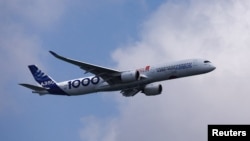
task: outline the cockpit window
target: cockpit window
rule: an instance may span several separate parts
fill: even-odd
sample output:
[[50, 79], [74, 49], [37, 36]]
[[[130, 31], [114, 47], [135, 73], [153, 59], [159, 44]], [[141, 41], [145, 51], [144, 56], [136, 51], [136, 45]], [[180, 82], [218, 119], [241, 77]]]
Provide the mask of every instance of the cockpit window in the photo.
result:
[[203, 62], [205, 63], [211, 63], [211, 62], [207, 60], [205, 61]]

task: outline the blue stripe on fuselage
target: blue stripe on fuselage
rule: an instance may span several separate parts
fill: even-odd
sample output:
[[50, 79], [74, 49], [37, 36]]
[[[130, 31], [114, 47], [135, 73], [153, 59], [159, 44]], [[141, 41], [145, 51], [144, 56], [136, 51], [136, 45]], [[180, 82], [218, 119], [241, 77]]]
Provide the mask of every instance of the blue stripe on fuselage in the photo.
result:
[[58, 86], [57, 85], [55, 82], [52, 86], [51, 84], [48, 90], [48, 91], [50, 94], [59, 95], [68, 95], [69, 97], [69, 94], [64, 91]]

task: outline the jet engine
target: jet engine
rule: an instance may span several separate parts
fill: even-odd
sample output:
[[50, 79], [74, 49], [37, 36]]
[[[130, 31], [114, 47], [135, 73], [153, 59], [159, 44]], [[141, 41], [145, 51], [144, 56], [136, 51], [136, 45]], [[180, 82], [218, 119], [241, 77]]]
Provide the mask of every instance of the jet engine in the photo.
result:
[[121, 74], [121, 78], [122, 82], [129, 82], [139, 80], [140, 76], [140, 75], [139, 71], [135, 70], [137, 71], [128, 71], [124, 72]]
[[162, 90], [162, 85], [161, 84], [157, 85], [149, 84], [145, 86], [142, 92], [143, 93], [148, 96], [152, 96], [161, 94]]

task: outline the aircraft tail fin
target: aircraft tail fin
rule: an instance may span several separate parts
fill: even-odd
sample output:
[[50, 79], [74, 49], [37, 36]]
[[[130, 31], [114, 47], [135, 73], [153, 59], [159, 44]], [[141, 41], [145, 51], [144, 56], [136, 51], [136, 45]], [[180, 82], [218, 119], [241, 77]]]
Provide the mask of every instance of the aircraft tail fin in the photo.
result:
[[54, 86], [56, 82], [49, 76], [43, 72], [35, 65], [29, 65], [28, 67], [32, 74], [35, 80], [41, 85], [42, 85], [42, 87], [46, 88], [50, 88]]
[[29, 65], [28, 67], [32, 74], [34, 78], [41, 86], [37, 86], [29, 84], [26, 84], [22, 83], [18, 85], [20, 85], [33, 90], [32, 92], [35, 93], [39, 93], [41, 95], [47, 94], [64, 95], [70, 95], [63, 91], [60, 86], [57, 85], [56, 81], [55, 81], [49, 76], [43, 72], [35, 65]]

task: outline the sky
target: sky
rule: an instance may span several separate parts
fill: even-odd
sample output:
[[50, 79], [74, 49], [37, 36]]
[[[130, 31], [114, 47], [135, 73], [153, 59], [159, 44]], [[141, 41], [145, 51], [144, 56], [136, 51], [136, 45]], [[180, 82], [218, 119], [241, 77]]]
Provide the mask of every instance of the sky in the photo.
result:
[[[179, 141], [186, 140], [203, 141], [207, 140], [207, 124], [250, 124], [250, 118], [250, 94], [249, 82], [250, 76], [249, 54], [250, 50], [250, 2], [246, 0], [237, 1], [231, 0], [164, 0], [151, 1], [147, 0], [106, 0], [101, 2], [94, 0], [35, 0], [0, 0], [0, 63], [1, 67], [0, 76], [1, 91], [0, 96], [0, 140], [8, 141], [25, 140], [35, 140], [39, 141], [50, 140], [102, 141], [153, 140], [172, 140]], [[122, 70], [136, 69], [148, 65], [156, 65], [178, 60], [194, 58], [202, 58], [210, 60], [216, 66], [216, 70], [207, 74], [168, 81], [160, 82], [163, 86], [163, 91], [161, 95], [148, 97], [142, 94], [128, 98], [124, 97], [118, 92], [108, 92], [72, 97], [47, 95], [43, 96], [32, 94], [30, 90], [18, 85], [18, 83], [35, 83], [27, 67], [30, 64], [36, 64], [45, 72], [58, 81], [87, 76], [77, 67], [59, 60], [48, 53], [50, 49], [64, 56], [106, 67]]]

